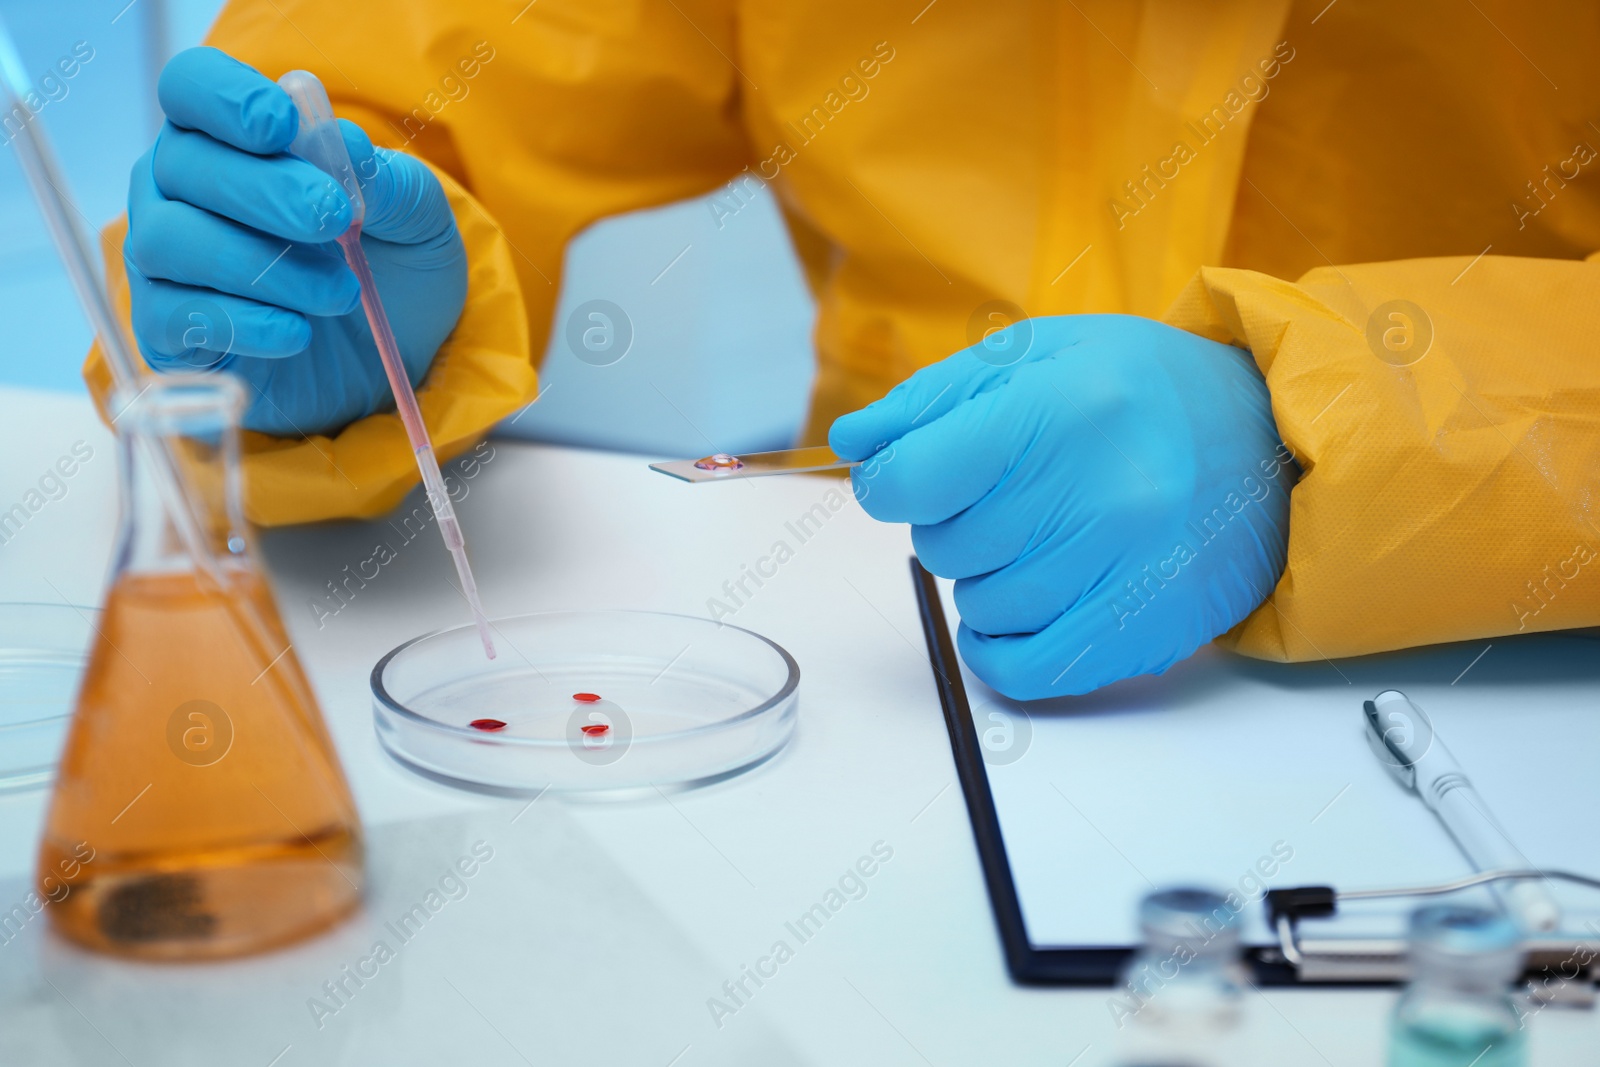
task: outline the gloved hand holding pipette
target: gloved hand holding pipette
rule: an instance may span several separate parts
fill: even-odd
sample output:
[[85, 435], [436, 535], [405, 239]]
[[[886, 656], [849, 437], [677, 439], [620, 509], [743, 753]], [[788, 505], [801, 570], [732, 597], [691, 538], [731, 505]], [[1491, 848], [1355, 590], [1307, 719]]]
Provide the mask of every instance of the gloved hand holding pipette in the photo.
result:
[[[315, 167], [286, 153], [299, 127], [294, 105], [279, 85], [216, 49], [195, 48], [174, 56], [160, 76], [159, 98], [168, 119], [155, 145], [133, 168], [129, 201], [129, 234], [124, 250], [132, 297], [132, 323], [142, 354], [156, 371], [224, 368], [244, 380], [250, 395], [245, 428], [286, 436], [331, 432], [391, 404], [390, 390], [362, 309], [356, 280], [334, 242], [352, 223], [349, 199]], [[346, 121], [341, 129], [367, 205], [360, 239], [386, 304], [398, 347], [413, 385], [419, 381], [460, 315], [466, 293], [467, 261], [454, 218], [438, 179], [422, 163], [404, 153], [376, 152], [362, 130]]]
[[177, 55], [162, 72], [158, 93], [169, 120], [155, 146], [134, 168], [130, 194], [130, 227], [125, 253], [132, 292], [134, 330], [144, 356], [156, 370], [227, 369], [250, 387], [245, 427], [286, 436], [329, 432], [394, 402], [488, 658], [496, 655], [456, 518], [413, 390], [461, 312], [466, 290], [466, 253], [438, 179], [419, 162], [396, 152], [380, 158], [362, 130], [336, 120], [320, 82], [306, 71], [289, 72], [278, 84], [216, 50], [197, 48]]
[[311, 72], [296, 70], [286, 73], [278, 82], [294, 103], [298, 118], [298, 130], [289, 148], [293, 154], [329, 176], [347, 198], [351, 221], [337, 239], [339, 250], [356, 279], [361, 305], [401, 422], [419, 470], [439, 530], [456, 566], [461, 591], [471, 608], [486, 656], [493, 660], [497, 654], [466, 554], [463, 535], [442, 477], [433, 446], [361, 238], [366, 209], [364, 196], [341, 130], [323, 86]]

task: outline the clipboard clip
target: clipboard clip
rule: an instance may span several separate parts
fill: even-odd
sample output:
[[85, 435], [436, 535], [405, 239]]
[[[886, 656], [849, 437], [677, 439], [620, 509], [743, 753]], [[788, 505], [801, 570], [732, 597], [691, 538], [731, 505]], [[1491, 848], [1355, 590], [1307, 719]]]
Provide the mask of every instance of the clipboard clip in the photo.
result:
[[[1308, 886], [1268, 890], [1265, 900], [1268, 924], [1278, 938], [1275, 949], [1264, 950], [1281, 958], [1267, 960], [1290, 965], [1301, 983], [1383, 983], [1405, 981], [1409, 976], [1405, 938], [1304, 937], [1298, 926], [1301, 919], [1323, 919], [1335, 916], [1341, 903], [1354, 901], [1438, 896], [1497, 882], [1541, 879], [1566, 881], [1600, 890], [1600, 880], [1565, 870], [1505, 869], [1483, 872], [1454, 881], [1427, 885], [1341, 891], [1331, 886]], [[1524, 974], [1534, 978], [1557, 979], [1565, 986], [1592, 986], [1600, 972], [1600, 937], [1575, 939], [1551, 934], [1528, 937], [1523, 942], [1527, 957]], [[1594, 991], [1589, 987], [1583, 1006], [1594, 1004]]]

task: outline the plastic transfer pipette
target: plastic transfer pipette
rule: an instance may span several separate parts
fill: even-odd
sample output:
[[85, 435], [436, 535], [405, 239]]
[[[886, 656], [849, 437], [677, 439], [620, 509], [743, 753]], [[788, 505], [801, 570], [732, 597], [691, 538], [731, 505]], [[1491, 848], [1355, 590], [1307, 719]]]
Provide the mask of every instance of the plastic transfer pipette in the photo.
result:
[[329, 175], [345, 192], [353, 207], [350, 227], [336, 239], [360, 285], [361, 302], [374, 337], [406, 433], [421, 474], [422, 481], [445, 544], [451, 554], [487, 656], [492, 660], [497, 655], [466, 554], [463, 534], [449, 498], [429, 436], [359, 238], [364, 217], [364, 199], [328, 97], [320, 81], [312, 73], [298, 69], [281, 76], [279, 83], [296, 105], [300, 123], [290, 151]]

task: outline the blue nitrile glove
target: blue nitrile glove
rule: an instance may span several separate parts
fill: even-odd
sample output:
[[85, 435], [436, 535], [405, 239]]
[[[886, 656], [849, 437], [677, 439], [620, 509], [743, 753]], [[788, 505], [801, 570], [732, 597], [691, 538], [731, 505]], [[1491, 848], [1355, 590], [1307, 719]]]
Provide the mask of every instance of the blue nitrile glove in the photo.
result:
[[930, 572], [956, 580], [960, 652], [967, 665], [990, 686], [1018, 700], [1082, 693], [1130, 676], [1161, 672], [1240, 621], [1269, 595], [1285, 564], [1290, 490], [1298, 472], [1276, 432], [1266, 385], [1248, 353], [1147, 319], [1116, 315], [1085, 315], [1026, 320], [915, 374], [872, 405], [835, 421], [829, 443], [842, 457], [869, 461], [852, 473], [857, 497], [878, 520], [911, 523], [916, 552]]
[[[167, 120], [153, 148], [136, 163], [131, 176], [125, 260], [131, 289], [133, 330], [145, 359], [158, 371], [224, 369], [243, 379], [249, 399], [245, 427], [284, 437], [333, 432], [393, 402], [359, 298], [359, 287], [334, 241], [351, 224], [351, 203], [332, 180], [310, 164], [285, 154], [299, 126], [293, 102], [273, 81], [213, 48], [193, 48], [177, 54], [163, 69], [157, 92]], [[467, 272], [465, 252], [449, 204], [437, 179], [422, 163], [402, 153], [375, 150], [361, 129], [345, 121], [343, 135], [362, 187], [366, 210], [361, 238], [413, 386], [420, 381], [463, 309]]]

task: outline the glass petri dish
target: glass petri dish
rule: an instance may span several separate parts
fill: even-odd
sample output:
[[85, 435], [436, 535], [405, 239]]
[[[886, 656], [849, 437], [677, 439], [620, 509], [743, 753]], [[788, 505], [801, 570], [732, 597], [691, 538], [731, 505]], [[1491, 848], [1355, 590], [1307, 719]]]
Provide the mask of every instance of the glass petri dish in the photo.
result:
[[487, 661], [474, 627], [464, 626], [424, 635], [399, 646], [379, 660], [371, 675], [376, 731], [387, 752], [408, 768], [451, 785], [495, 792], [532, 793], [547, 789], [604, 792], [705, 784], [745, 771], [775, 755], [791, 737], [797, 716], [799, 668], [792, 656], [775, 642], [748, 630], [692, 616], [622, 610], [522, 615], [493, 621], [498, 657]]
[[0, 603], [0, 793], [42, 787], [53, 779], [92, 644], [98, 615], [97, 609], [63, 604]]

